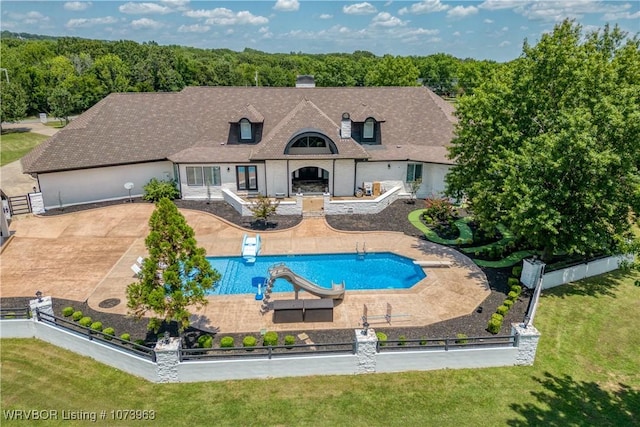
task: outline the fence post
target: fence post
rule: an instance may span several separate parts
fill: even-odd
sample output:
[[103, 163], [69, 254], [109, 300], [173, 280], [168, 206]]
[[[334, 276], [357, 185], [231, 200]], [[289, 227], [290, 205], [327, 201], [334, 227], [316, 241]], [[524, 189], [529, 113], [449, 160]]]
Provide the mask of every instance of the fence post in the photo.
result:
[[[44, 315], [54, 316], [52, 305], [52, 300], [51, 296], [44, 296], [46, 297], [41, 297], [29, 301], [29, 305], [32, 315], [32, 321], [39, 321], [36, 314], [37, 310], [41, 313], [46, 314]], [[53, 318], [50, 319], [53, 320]]]
[[157, 382], [166, 383], [175, 382], [179, 382], [178, 371], [178, 367], [180, 360], [181, 339], [177, 337], [170, 337], [167, 339], [161, 339], [157, 342], [154, 350], [156, 362]]
[[356, 372], [357, 374], [366, 373], [371, 373], [376, 372], [376, 349], [378, 340], [374, 329], [355, 329], [356, 341], [356, 349], [357, 363]]
[[516, 336], [515, 341], [518, 349], [518, 353], [516, 357], [516, 365], [525, 366], [529, 366], [533, 365], [535, 358], [538, 344], [540, 336], [540, 332], [532, 325], [528, 325], [525, 323], [512, 323], [512, 329], [511, 334]]

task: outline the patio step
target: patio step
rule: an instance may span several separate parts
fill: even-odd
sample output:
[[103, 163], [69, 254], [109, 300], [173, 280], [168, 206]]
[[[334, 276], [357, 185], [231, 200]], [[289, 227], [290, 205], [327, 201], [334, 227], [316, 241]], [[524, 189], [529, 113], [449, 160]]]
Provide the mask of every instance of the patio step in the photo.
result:
[[326, 216], [325, 215], [324, 211], [320, 210], [322, 211], [303, 211], [303, 215], [302, 213], [303, 218], [322, 217]]

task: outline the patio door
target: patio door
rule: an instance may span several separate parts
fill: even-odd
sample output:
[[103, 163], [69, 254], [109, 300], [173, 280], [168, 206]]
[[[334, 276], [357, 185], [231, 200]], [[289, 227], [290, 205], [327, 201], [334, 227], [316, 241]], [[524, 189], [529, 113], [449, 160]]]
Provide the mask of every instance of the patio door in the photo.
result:
[[250, 165], [246, 166], [236, 166], [237, 186], [238, 191], [258, 191], [257, 172], [257, 166]]

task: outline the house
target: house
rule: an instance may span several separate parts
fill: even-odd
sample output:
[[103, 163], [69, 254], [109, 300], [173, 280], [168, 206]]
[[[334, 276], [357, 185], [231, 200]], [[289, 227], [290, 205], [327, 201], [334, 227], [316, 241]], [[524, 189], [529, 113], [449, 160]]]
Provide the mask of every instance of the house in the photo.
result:
[[333, 197], [353, 196], [366, 183], [376, 183], [378, 192], [399, 185], [418, 180], [422, 182], [417, 194], [420, 198], [444, 190], [444, 178], [453, 162], [447, 158], [447, 146], [452, 138], [455, 120], [452, 106], [425, 87], [355, 87], [321, 88], [307, 83], [298, 87], [189, 87], [175, 93], [118, 93], [109, 95], [22, 159], [23, 171], [37, 177], [46, 209], [68, 205], [127, 198], [141, 195], [143, 186], [152, 178], [177, 181], [183, 199], [222, 199], [225, 188], [241, 195], [261, 194], [271, 196], [288, 197], [298, 194], [329, 194]]

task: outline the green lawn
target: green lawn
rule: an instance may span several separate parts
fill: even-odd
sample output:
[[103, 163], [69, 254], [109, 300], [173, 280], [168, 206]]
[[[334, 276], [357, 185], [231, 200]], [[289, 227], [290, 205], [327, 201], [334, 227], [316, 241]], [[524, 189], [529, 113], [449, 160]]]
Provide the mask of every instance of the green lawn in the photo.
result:
[[[544, 292], [535, 322], [542, 334], [535, 365], [531, 367], [514, 367], [346, 376], [273, 379], [184, 384], [152, 384], [91, 360], [36, 340], [1, 340], [1, 409], [39, 409], [107, 411], [107, 418], [103, 425], [141, 425], [141, 421], [115, 422], [109, 419], [111, 409], [139, 409], [156, 410], [156, 425], [222, 425], [383, 426], [630, 426], [640, 424], [640, 288], [632, 284], [639, 276], [619, 272]], [[88, 425], [87, 421], [60, 421], [46, 425]], [[2, 425], [28, 425], [23, 422], [8, 422], [3, 411]]]
[[0, 166], [3, 166], [14, 161], [18, 160], [42, 142], [48, 138], [47, 136], [30, 132], [7, 132], [9, 133], [4, 133], [0, 136], [1, 142], [0, 147]]

